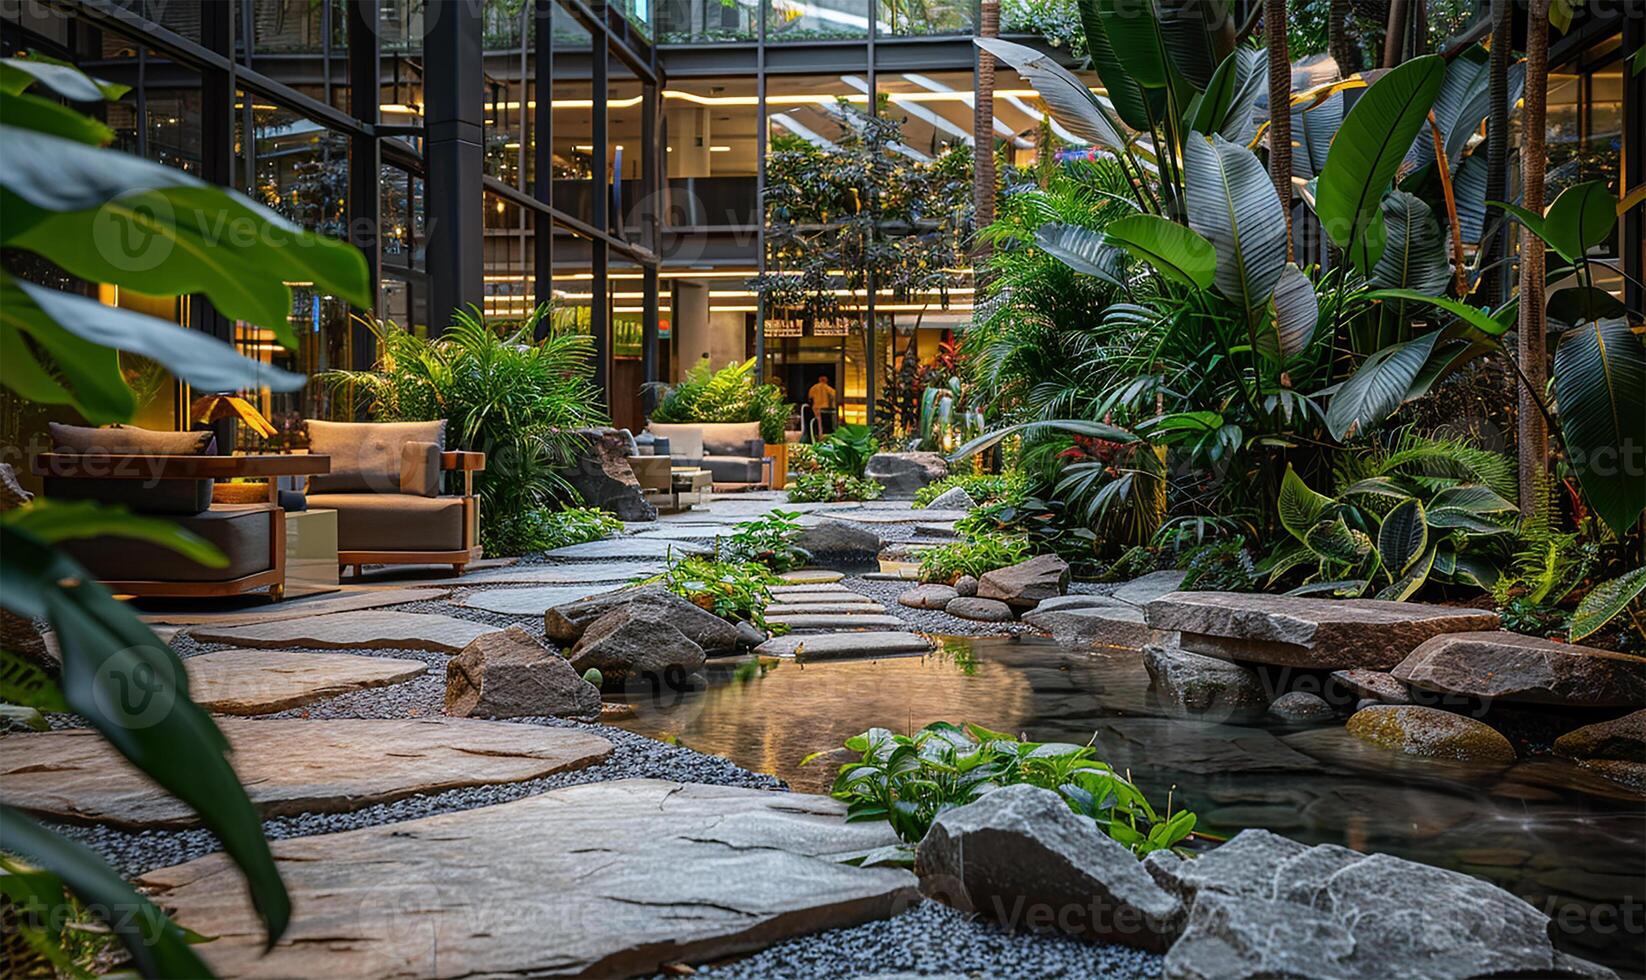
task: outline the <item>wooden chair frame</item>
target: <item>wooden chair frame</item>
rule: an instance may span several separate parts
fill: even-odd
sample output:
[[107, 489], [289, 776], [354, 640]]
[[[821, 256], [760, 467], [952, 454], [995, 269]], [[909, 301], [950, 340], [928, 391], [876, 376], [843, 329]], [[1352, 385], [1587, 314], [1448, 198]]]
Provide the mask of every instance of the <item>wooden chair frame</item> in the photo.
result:
[[268, 479], [267, 509], [270, 516], [270, 568], [227, 581], [101, 580], [113, 593], [137, 596], [200, 597], [239, 595], [266, 587], [273, 603], [284, 599], [286, 552], [285, 511], [278, 505], [278, 477], [323, 474], [330, 471], [330, 456], [311, 454], [220, 456], [186, 456], [86, 453], [43, 453], [35, 455], [32, 470], [41, 477], [104, 479], [217, 479], [263, 477]]
[[463, 574], [468, 564], [482, 557], [483, 551], [479, 541], [479, 499], [473, 488], [474, 474], [486, 469], [485, 453], [458, 450], [441, 452], [440, 467], [443, 472], [461, 472], [463, 480], [463, 530], [462, 547], [456, 550], [434, 551], [342, 550], [338, 553], [339, 574], [343, 576], [352, 565], [355, 579], [361, 578], [363, 565], [450, 564], [457, 575]]

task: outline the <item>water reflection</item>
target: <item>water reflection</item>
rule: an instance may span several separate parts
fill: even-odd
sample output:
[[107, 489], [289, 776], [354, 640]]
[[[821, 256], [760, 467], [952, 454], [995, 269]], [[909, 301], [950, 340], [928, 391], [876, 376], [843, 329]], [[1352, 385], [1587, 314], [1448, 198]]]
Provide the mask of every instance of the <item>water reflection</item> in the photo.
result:
[[1262, 722], [1235, 724], [1180, 717], [1153, 695], [1136, 651], [1075, 651], [1043, 639], [982, 638], [951, 642], [931, 656], [721, 668], [705, 687], [665, 701], [643, 698], [630, 729], [729, 758], [748, 769], [776, 774], [800, 792], [827, 792], [837, 760], [799, 766], [807, 754], [837, 749], [846, 738], [874, 725], [910, 731], [936, 720], [969, 721], [1036, 740], [1095, 741], [1101, 758], [1131, 775], [1159, 803], [1168, 795], [1201, 814], [1201, 828], [1220, 835], [1257, 825], [1312, 843], [1333, 841], [1363, 851], [1383, 851], [1484, 877], [1521, 896], [1553, 917], [1558, 945], [1633, 975], [1646, 971], [1646, 800], [1562, 759], [1536, 755], [1508, 767], [1420, 759], [1366, 746], [1335, 726], [1294, 729]]

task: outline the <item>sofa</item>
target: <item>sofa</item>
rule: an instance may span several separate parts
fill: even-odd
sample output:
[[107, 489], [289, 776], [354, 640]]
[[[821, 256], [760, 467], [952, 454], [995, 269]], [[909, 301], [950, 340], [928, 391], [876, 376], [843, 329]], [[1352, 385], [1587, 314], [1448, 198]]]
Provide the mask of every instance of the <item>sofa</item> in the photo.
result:
[[[363, 564], [450, 564], [458, 574], [483, 553], [478, 542], [479, 501], [472, 488], [472, 474], [484, 468], [484, 454], [445, 450], [445, 421], [382, 423], [330, 421], [307, 419], [310, 452], [331, 456], [331, 472], [308, 479], [307, 506], [335, 510], [338, 516], [338, 563], [342, 571], [353, 565], [357, 578]], [[449, 470], [463, 473], [463, 493], [444, 493], [443, 474]]]
[[667, 446], [659, 444], [656, 450], [659, 455], [669, 455], [675, 468], [699, 468], [709, 470], [715, 483], [757, 484], [764, 481], [765, 444], [760, 435], [759, 422], [723, 423], [665, 423], [649, 422], [647, 429], [657, 441], [667, 440]]

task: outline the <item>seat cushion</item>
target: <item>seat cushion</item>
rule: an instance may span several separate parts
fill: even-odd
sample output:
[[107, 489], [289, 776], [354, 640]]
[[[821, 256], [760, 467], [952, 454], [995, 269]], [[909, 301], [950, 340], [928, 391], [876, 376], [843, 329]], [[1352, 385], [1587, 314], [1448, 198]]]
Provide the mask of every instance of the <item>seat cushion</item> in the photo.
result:
[[[124, 506], [138, 514], [193, 515], [202, 513], [212, 504], [213, 480], [188, 480], [121, 477], [46, 477], [43, 488], [48, 499], [92, 501], [106, 505]], [[182, 432], [161, 431], [117, 424], [103, 428], [50, 423], [47, 428], [55, 451], [83, 455], [93, 462], [97, 456], [126, 455], [210, 455], [215, 449], [214, 435], [210, 430]], [[142, 463], [122, 463], [120, 467], [135, 466], [141, 474]]]
[[69, 453], [119, 455], [198, 455], [206, 453], [213, 444], [215, 434], [210, 430], [182, 432], [160, 431], [118, 424], [105, 427], [74, 426], [51, 422], [48, 429], [56, 451]]
[[311, 453], [330, 455], [331, 472], [309, 478], [309, 490], [322, 494], [361, 492], [396, 494], [400, 492], [403, 446], [409, 442], [431, 443], [444, 449], [445, 421], [381, 423], [335, 422], [310, 419], [306, 421]]
[[725, 456], [705, 456], [699, 465], [711, 471], [715, 483], [760, 483], [763, 478], [763, 460], [758, 458]]
[[741, 423], [705, 423], [700, 426], [705, 456], [748, 456], [751, 442], [760, 440], [759, 422], [743, 422]]
[[307, 496], [309, 508], [334, 509], [338, 512], [338, 548], [347, 551], [454, 551], [463, 548], [463, 498], [458, 496], [426, 497], [402, 494], [344, 493], [312, 493]]
[[654, 423], [648, 423], [648, 429], [656, 438], [668, 439], [668, 454], [679, 460], [689, 459], [694, 460], [703, 458], [703, 438], [701, 425], [689, 423]]
[[399, 490], [404, 494], [428, 497], [438, 496], [440, 491], [440, 471], [441, 448], [433, 442], [408, 441], [402, 445], [402, 457]]
[[271, 569], [272, 507], [265, 503], [251, 504], [215, 504], [202, 513], [172, 518], [181, 527], [211, 542], [229, 559], [226, 568], [210, 568], [160, 546], [129, 538], [107, 536], [64, 542], [64, 549], [100, 579], [117, 581], [224, 582]]

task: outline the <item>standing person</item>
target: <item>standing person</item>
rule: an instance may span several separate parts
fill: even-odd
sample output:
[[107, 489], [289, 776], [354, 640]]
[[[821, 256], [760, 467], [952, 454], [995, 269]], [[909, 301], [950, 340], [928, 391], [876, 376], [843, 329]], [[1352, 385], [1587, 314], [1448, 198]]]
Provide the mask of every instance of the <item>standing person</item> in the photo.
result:
[[819, 427], [824, 434], [832, 433], [835, 427], [837, 391], [830, 384], [830, 376], [824, 373], [809, 390], [808, 397], [814, 414], [819, 421]]

